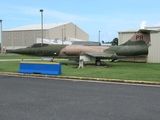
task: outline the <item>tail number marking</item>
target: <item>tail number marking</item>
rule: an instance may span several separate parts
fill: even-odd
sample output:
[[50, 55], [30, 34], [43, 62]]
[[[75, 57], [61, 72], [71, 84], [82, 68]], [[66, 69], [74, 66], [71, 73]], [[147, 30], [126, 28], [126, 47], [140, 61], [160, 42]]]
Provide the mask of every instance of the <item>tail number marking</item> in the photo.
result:
[[136, 40], [143, 40], [143, 35], [137, 35], [136, 38]]

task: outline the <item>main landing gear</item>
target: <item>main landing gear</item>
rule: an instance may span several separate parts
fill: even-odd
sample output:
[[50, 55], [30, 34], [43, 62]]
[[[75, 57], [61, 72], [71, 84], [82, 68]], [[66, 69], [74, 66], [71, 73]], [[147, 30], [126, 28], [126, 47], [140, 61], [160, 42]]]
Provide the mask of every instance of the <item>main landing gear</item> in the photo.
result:
[[108, 66], [105, 62], [100, 60], [96, 60], [95, 63], [96, 66], [106, 66], [107, 67]]
[[96, 66], [101, 66], [101, 64], [102, 64], [100, 60], [96, 60], [95, 63]]

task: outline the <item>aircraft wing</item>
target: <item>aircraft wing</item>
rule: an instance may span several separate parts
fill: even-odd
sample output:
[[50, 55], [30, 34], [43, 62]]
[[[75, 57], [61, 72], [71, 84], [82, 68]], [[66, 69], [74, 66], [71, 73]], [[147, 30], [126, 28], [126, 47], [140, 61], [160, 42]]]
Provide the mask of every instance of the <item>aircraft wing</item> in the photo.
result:
[[82, 53], [85, 54], [89, 56], [96, 57], [104, 58], [108, 58], [113, 57], [111, 56], [115, 53], [107, 52], [86, 52]]

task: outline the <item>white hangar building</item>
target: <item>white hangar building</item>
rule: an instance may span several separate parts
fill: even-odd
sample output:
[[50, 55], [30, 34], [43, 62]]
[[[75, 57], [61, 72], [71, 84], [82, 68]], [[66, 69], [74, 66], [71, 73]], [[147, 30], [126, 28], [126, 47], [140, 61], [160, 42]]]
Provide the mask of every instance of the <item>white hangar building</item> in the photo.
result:
[[[38, 38], [42, 38], [42, 34], [41, 24], [34, 24], [32, 25], [28, 25], [15, 28], [7, 30], [2, 31], [2, 50], [4, 51], [7, 49], [15, 49], [25, 47], [33, 44], [36, 43], [36, 39]], [[46, 39], [50, 39], [55, 40], [53, 39], [57, 38], [60, 40], [66, 40], [67, 38], [71, 38], [80, 39], [88, 41], [89, 39], [89, 35], [81, 29], [76, 25], [71, 22], [66, 22], [68, 23], [61, 23], [47, 24], [43, 24], [43, 38]]]
[[[123, 61], [127, 61], [140, 62], [156, 63], [160, 63], [160, 26], [147, 26], [149, 27], [145, 27], [145, 29], [153, 30], [157, 30], [159, 32], [155, 33], [151, 33], [151, 46], [149, 47], [148, 56], [146, 57], [131, 58], [123, 59]], [[131, 30], [127, 31], [121, 31], [117, 32], [119, 33], [119, 44], [121, 44], [129, 40], [138, 30]]]

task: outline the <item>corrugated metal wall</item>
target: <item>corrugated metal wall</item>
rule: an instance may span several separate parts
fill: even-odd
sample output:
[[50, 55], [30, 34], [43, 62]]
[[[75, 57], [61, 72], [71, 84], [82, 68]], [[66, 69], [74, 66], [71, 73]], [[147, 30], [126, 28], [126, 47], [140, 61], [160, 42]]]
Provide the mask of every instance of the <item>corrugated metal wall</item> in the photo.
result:
[[151, 46], [149, 47], [149, 51], [148, 58], [147, 62], [152, 63], [160, 63], [160, 32], [152, 34], [151, 35]]
[[[41, 30], [27, 30], [25, 31], [22, 30], [18, 31], [3, 31], [3, 36], [2, 41], [3, 39], [3, 45], [2, 45], [4, 49], [17, 49], [17, 47], [19, 48], [28, 46], [34, 44], [36, 40], [36, 38], [40, 38], [41, 36]], [[44, 30], [43, 34], [44, 38], [46, 37], [46, 33], [45, 31], [47, 30]]]
[[72, 23], [68, 23], [70, 24], [63, 25], [55, 28], [50, 29], [49, 32], [49, 36], [52, 40], [53, 39], [57, 37], [61, 40], [65, 38], [65, 37], [68, 38], [76, 38], [84, 40], [88, 40], [87, 41], [89, 40], [89, 35], [82, 30], [78, 27]]
[[124, 43], [130, 39], [134, 34], [133, 32], [124, 32], [126, 33], [120, 32], [119, 34], [118, 43], [119, 45]]

